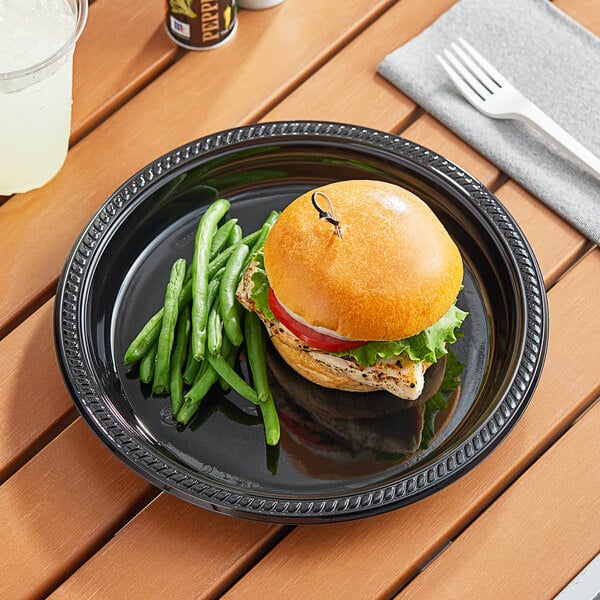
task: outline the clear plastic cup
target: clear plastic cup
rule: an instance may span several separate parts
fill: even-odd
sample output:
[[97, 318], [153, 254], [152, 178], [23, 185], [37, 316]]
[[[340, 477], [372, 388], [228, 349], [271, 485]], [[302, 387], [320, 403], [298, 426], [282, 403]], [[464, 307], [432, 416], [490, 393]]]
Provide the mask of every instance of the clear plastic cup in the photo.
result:
[[0, 69], [0, 196], [23, 192], [43, 186], [61, 169], [67, 154], [71, 123], [72, 89], [72, 67], [75, 44], [85, 25], [88, 9], [87, 0], [2, 0], [0, 4]]

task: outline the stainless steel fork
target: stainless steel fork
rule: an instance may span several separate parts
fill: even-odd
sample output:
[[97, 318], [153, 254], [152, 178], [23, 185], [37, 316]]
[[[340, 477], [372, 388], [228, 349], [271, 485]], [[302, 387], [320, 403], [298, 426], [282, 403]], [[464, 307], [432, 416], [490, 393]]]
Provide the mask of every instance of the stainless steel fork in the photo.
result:
[[442, 50], [446, 59], [439, 55], [436, 57], [457, 88], [470, 103], [481, 112], [491, 117], [501, 119], [518, 119], [529, 123], [555, 142], [565, 150], [583, 167], [600, 177], [600, 160], [541, 110], [538, 106], [526, 98], [464, 39], [459, 38], [460, 45], [451, 43], [454, 54], [447, 49]]

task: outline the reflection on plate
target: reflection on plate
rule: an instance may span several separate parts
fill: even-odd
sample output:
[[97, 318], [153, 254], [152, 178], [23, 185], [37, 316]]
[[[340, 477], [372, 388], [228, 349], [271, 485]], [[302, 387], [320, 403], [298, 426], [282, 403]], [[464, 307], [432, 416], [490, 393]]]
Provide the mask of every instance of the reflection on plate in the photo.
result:
[[361, 393], [329, 390], [308, 381], [292, 370], [270, 345], [268, 352], [270, 386], [273, 391], [282, 428], [281, 447], [299, 470], [317, 479], [355, 478], [390, 468], [390, 464], [397, 464], [418, 451], [428, 449], [436, 434], [442, 433], [459, 400], [459, 378], [464, 366], [457, 361], [452, 351], [427, 371], [422, 401], [410, 402], [408, 406], [402, 405], [398, 398], [385, 391], [365, 392]]
[[[547, 308], [542, 280], [533, 253], [511, 216], [485, 187], [447, 160], [404, 139], [378, 131], [333, 123], [283, 122], [244, 127], [208, 136], [163, 156], [132, 177], [108, 199], [82, 233], [66, 263], [58, 288], [55, 313], [55, 334], [58, 359], [77, 408], [100, 439], [128, 465], [157, 486], [205, 508], [246, 518], [293, 523], [334, 521], [362, 517], [398, 508], [443, 488], [477, 464], [507, 435], [529, 402], [542, 367], [547, 339]], [[196, 221], [218, 195], [231, 200], [231, 213], [248, 232], [257, 229], [271, 209], [280, 209], [305, 190], [330, 182], [355, 178], [386, 180], [407, 187], [430, 205], [458, 244], [465, 264], [464, 286], [457, 304], [470, 313], [462, 328], [463, 336], [452, 348], [464, 366], [460, 391], [440, 431], [427, 447], [399, 461], [387, 456], [369, 469], [347, 460], [347, 453], [336, 453], [317, 474], [297, 461], [299, 439], [267, 450], [260, 419], [248, 403], [231, 392], [214, 391], [194, 421], [182, 431], [173, 425], [163, 399], [151, 396], [121, 361], [128, 343], [160, 305], [170, 266], [177, 257], [191, 258]], [[284, 402], [287, 393], [279, 392], [275, 402]]]

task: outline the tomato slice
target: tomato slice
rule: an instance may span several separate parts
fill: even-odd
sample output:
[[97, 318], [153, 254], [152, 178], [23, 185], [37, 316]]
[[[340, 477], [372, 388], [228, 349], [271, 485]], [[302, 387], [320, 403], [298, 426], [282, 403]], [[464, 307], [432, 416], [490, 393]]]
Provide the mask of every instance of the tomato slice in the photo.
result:
[[270, 309], [279, 321], [300, 339], [309, 345], [321, 350], [328, 352], [340, 352], [364, 345], [365, 341], [350, 340], [342, 339], [322, 333], [300, 322], [290, 315], [277, 299], [272, 289], [269, 289], [268, 301]]

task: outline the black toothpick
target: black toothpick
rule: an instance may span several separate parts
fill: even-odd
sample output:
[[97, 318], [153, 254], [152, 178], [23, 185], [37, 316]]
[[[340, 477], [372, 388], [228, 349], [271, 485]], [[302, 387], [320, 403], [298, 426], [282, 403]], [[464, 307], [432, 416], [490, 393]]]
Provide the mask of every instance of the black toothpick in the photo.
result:
[[[319, 218], [325, 220], [334, 226], [335, 233], [341, 241], [343, 239], [340, 226], [340, 222], [335, 218], [334, 211], [332, 203], [330, 199], [325, 193], [321, 191], [313, 192], [312, 199], [312, 203], [315, 208], [318, 212]], [[317, 196], [319, 195], [323, 196], [327, 202], [329, 206], [329, 211], [322, 209], [317, 202]]]

